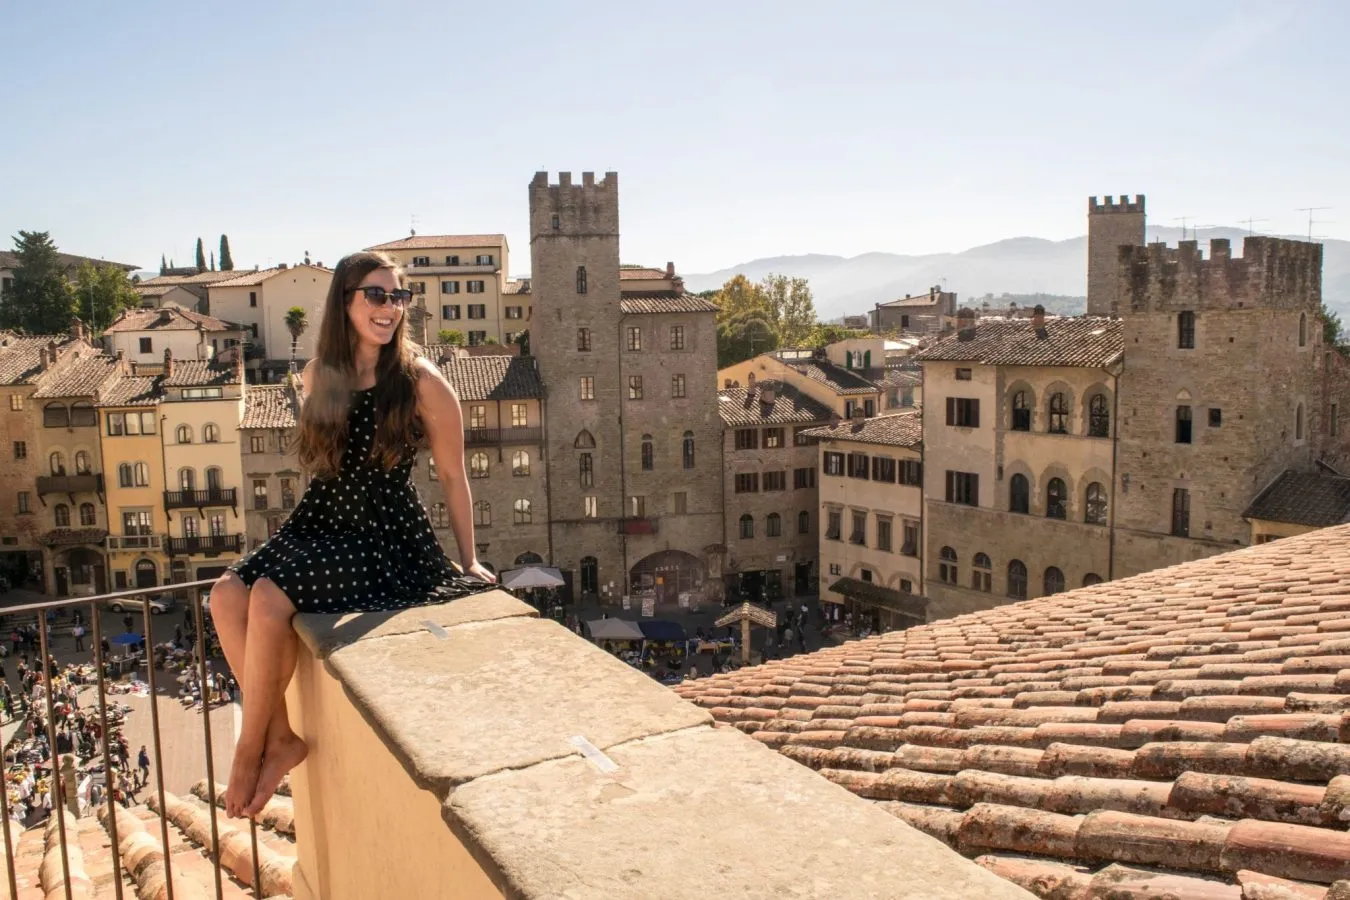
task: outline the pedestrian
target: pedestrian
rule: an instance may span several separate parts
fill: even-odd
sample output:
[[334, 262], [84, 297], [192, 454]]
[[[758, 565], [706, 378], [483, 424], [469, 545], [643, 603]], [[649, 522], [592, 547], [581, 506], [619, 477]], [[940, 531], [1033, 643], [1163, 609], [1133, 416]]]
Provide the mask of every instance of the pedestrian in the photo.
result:
[[150, 767], [150, 762], [146, 746], [142, 745], [138, 754], [138, 766], [140, 773], [140, 784], [143, 786], [148, 783], [148, 779]]
[[785, 648], [790, 648], [792, 644], [794, 634], [792, 626], [787, 626], [784, 630], [782, 643]]
[[126, 633], [133, 633], [134, 618], [129, 612], [124, 615], [122, 622]]
[[181, 625], [175, 625], [174, 641], [174, 645], [181, 649], [183, 640], [183, 630]]
[[81, 624], [77, 623], [73, 627], [71, 632], [75, 642], [75, 652], [82, 652], [85, 650], [84, 643], [85, 629]]
[[105, 636], [101, 638], [100, 647], [105, 659], [111, 655], [111, 646], [108, 638]]

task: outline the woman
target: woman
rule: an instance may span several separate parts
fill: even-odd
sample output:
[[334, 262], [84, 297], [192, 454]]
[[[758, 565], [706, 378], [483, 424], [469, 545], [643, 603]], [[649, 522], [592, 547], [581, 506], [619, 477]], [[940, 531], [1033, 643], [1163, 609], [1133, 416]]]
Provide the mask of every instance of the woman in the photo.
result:
[[[285, 774], [304, 759], [308, 748], [290, 727], [283, 693], [296, 664], [297, 636], [291, 625], [295, 612], [340, 613], [393, 609], [448, 600], [481, 589], [496, 578], [476, 560], [471, 498], [463, 463], [463, 424], [458, 398], [435, 366], [414, 354], [405, 337], [404, 311], [412, 292], [400, 288], [398, 268], [387, 256], [362, 251], [342, 259], [333, 274], [315, 356], [304, 370], [305, 400], [300, 414], [298, 456], [313, 480], [286, 523], [266, 543], [231, 567], [212, 589], [209, 607], [225, 656], [244, 689], [243, 717], [226, 794], [228, 815], [256, 815], [274, 792]], [[461, 575], [444, 556], [410, 479], [417, 444], [425, 437], [446, 489], [451, 522], [467, 577]]]

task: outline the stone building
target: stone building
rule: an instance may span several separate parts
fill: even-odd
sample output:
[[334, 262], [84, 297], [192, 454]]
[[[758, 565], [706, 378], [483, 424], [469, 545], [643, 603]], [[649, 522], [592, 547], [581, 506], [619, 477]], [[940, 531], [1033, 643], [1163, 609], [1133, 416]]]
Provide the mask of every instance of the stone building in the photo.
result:
[[1350, 522], [1350, 477], [1318, 472], [1284, 471], [1256, 497], [1242, 514], [1251, 526], [1251, 544], [1260, 544]]
[[234, 279], [246, 274], [246, 270], [220, 270], [198, 271], [194, 268], [177, 270], [139, 282], [134, 288], [142, 298], [142, 305], [160, 307], [167, 301], [186, 308], [205, 313], [210, 311], [208, 290], [210, 285]]
[[215, 318], [239, 327], [245, 331], [247, 371], [250, 382], [275, 383], [290, 370], [293, 338], [285, 322], [288, 311], [296, 306], [306, 311], [307, 328], [294, 343], [297, 366], [301, 368], [313, 354], [321, 330], [324, 308], [333, 272], [320, 264], [300, 264], [292, 266], [284, 263], [273, 268], [235, 273], [232, 279], [214, 281], [208, 285], [208, 313]]
[[918, 410], [893, 415], [847, 420], [805, 430], [803, 437], [820, 441], [820, 514], [825, 526], [821, 529], [819, 593], [823, 602], [846, 609], [858, 622], [868, 622], [874, 630], [903, 628], [926, 621], [922, 529], [923, 505], [923, 418]]
[[1145, 197], [1137, 194], [1132, 202], [1127, 195], [1120, 195], [1117, 202], [1109, 195], [1099, 202], [1097, 197], [1089, 197], [1088, 205], [1087, 314], [1097, 316], [1118, 316], [1118, 290], [1119, 248], [1123, 246], [1144, 246], [1146, 236]]
[[882, 370], [879, 366], [874, 367], [865, 355], [852, 369], [830, 360], [827, 348], [820, 350], [783, 350], [762, 354], [718, 371], [718, 381], [724, 388], [742, 386], [750, 388], [758, 381], [769, 379], [787, 384], [829, 407], [838, 417], [851, 418], [857, 413], [870, 417], [884, 409], [884, 389], [879, 383], [868, 379], [867, 375], [879, 376]]
[[888, 302], [875, 304], [873, 310], [869, 311], [867, 327], [875, 333], [902, 332], [922, 334], [936, 334], [948, 327], [956, 313], [957, 293], [944, 291], [938, 286], [933, 286], [926, 293], [913, 296], [909, 295]]
[[300, 467], [295, 429], [299, 417], [300, 398], [292, 380], [281, 385], [246, 385], [244, 389], [244, 412], [239, 427], [239, 446], [245, 495], [245, 537], [247, 550], [255, 549], [279, 530], [307, 488], [310, 478]]
[[818, 470], [816, 439], [808, 436], [810, 428], [837, 419], [831, 408], [782, 381], [763, 380], [750, 387], [724, 388], [719, 394], [719, 412], [726, 427], [722, 449], [725, 543], [728, 549], [725, 575], [727, 596], [754, 599], [814, 594], [817, 590], [819, 537]]
[[244, 329], [213, 317], [169, 305], [153, 309], [126, 309], [103, 331], [102, 340], [109, 353], [121, 353], [129, 363], [148, 364], [161, 363], [166, 352], [179, 359], [209, 359], [221, 351], [241, 344], [245, 336]]
[[540, 319], [531, 326], [531, 343], [548, 396], [545, 424], [551, 562], [575, 574], [581, 592], [613, 601], [622, 596], [653, 596], [659, 605], [678, 602], [682, 594], [720, 593], [723, 513], [720, 487], [722, 424], [717, 408], [715, 306], [688, 293], [671, 266], [659, 277], [626, 277], [620, 264], [618, 178], [612, 171], [599, 180], [588, 172], [574, 185], [570, 173], [560, 173], [556, 185], [541, 171], [530, 184], [531, 301]]

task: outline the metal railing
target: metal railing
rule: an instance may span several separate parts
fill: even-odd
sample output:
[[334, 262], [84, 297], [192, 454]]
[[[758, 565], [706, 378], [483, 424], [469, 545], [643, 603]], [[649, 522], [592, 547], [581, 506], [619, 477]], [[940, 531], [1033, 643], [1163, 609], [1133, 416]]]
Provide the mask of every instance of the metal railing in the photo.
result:
[[225, 534], [223, 535], [204, 535], [180, 537], [168, 536], [165, 545], [166, 552], [171, 555], [199, 553], [242, 552], [244, 538], [242, 534]]
[[[114, 788], [106, 683], [109, 673], [103, 645], [103, 633], [100, 615], [110, 600], [140, 596], [150, 708], [160, 839], [168, 900], [174, 900], [173, 856], [169, 837], [169, 818], [165, 803], [164, 766], [154, 654], [153, 617], [149, 595], [163, 593], [165, 585], [125, 590], [89, 597], [31, 603], [0, 608], [0, 616], [35, 614], [39, 642], [41, 673], [39, 682], [44, 688], [52, 815], [56, 816], [65, 900], [74, 900], [68, 849], [70, 837], [66, 827], [67, 787], [58, 769], [57, 737], [49, 630], [48, 612], [83, 607], [91, 624], [98, 707], [99, 747], [104, 773], [107, 820], [104, 826], [109, 835], [115, 900], [124, 899], [117, 803]], [[224, 897], [213, 744], [210, 717], [212, 699], [208, 687], [207, 643], [201, 590], [215, 585], [214, 578], [172, 585], [171, 589], [189, 594], [196, 634], [194, 653], [202, 700], [202, 727], [205, 746], [205, 776], [211, 824], [211, 846], [207, 848], [214, 874], [214, 895], [219, 900]], [[263, 897], [256, 821], [249, 819], [254, 897]], [[14, 848], [7, 786], [0, 784], [0, 823], [6, 848]], [[19, 897], [15, 852], [4, 853], [9, 897]]]
[[209, 506], [234, 506], [236, 502], [236, 488], [209, 488], [204, 490], [178, 490], [164, 491], [164, 501], [166, 510], [181, 508], [199, 508]]
[[108, 551], [129, 550], [159, 550], [161, 546], [161, 536], [156, 534], [148, 535], [109, 535], [106, 539]]
[[486, 427], [482, 428], [466, 428], [464, 434], [465, 446], [475, 446], [492, 445], [506, 443], [539, 443], [542, 439], [542, 427], [509, 427], [503, 428]]
[[36, 480], [38, 495], [44, 495], [50, 493], [65, 493], [70, 494], [82, 492], [99, 493], [103, 492], [103, 477], [101, 473], [83, 473], [81, 474], [39, 475]]

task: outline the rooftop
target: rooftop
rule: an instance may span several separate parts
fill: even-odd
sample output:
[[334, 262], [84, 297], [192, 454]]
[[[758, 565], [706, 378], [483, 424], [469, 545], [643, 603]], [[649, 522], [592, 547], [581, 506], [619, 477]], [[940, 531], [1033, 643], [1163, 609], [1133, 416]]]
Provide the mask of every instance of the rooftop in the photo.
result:
[[814, 427], [805, 431], [806, 435], [822, 439], [846, 441], [902, 447], [919, 447], [922, 443], [923, 431], [922, 414], [918, 411], [908, 411], [901, 413], [862, 419], [842, 420], [831, 424]]
[[[828, 421], [834, 418], [834, 413], [829, 407], [786, 383], [773, 381], [762, 381], [753, 386], [725, 388], [719, 392], [718, 410], [724, 422], [731, 426], [749, 426], [796, 423], [801, 424]], [[763, 391], [771, 387], [775, 391], [772, 403], [762, 403]]]
[[[180, 330], [187, 331], [196, 330], [199, 326], [206, 331], [240, 330], [238, 327], [212, 316], [169, 306], [155, 309], [128, 309], [123, 311], [116, 320], [107, 327], [104, 333], [117, 333], [141, 331], [167, 331]], [[173, 286], [168, 286], [165, 290], [171, 290]]]
[[137, 288], [181, 285], [190, 284], [211, 284], [236, 278], [246, 274], [246, 270], [211, 270], [189, 275], [163, 275], [150, 278], [138, 283]]
[[317, 265], [302, 265], [292, 266], [281, 266], [240, 273], [235, 273], [237, 277], [213, 282], [209, 287], [216, 288], [228, 288], [245, 287], [259, 285], [271, 278], [285, 273], [307, 268], [329, 274], [333, 271]]
[[503, 294], [510, 295], [516, 295], [521, 294], [528, 295], [531, 291], [530, 279], [508, 280], [503, 287]]
[[863, 377], [823, 359], [812, 358], [810, 359], [783, 359], [782, 361], [810, 379], [824, 384], [840, 395], [869, 394], [879, 392], [877, 385]]
[[922, 385], [922, 370], [891, 367], [887, 367], [876, 383], [889, 387], [913, 387]]
[[[58, 258], [62, 266], [67, 269], [78, 268], [81, 264], [88, 262], [98, 266], [112, 266], [130, 272], [137, 270], [140, 266], [64, 253], [57, 253]], [[0, 269], [14, 269], [19, 265], [17, 255], [11, 251], [0, 251]]]
[[295, 393], [284, 385], [248, 385], [245, 390], [245, 409], [240, 425], [242, 429], [290, 428], [297, 424], [298, 411]]
[[108, 355], [99, 355], [62, 361], [38, 378], [38, 389], [33, 396], [39, 399], [50, 398], [93, 397], [103, 385], [118, 372], [119, 364], [115, 357]]
[[904, 297], [877, 304], [882, 307], [919, 307], [936, 305], [951, 296], [949, 292], [934, 291], [934, 292]]
[[980, 318], [968, 340], [960, 330], [942, 338], [915, 356], [918, 360], [971, 362], [986, 365], [1102, 367], [1119, 358], [1124, 349], [1122, 320], [1102, 317], [1047, 317], [1042, 328], [1037, 329], [1029, 319]]
[[[681, 685], [676, 691], [742, 730], [1043, 897], [1189, 898], [1323, 897], [1327, 885], [1350, 877], [1350, 632], [1350, 526], [1341, 526], [1104, 584], [928, 624]], [[1288, 893], [1254, 893], [1252, 885], [1279, 885]]]
[[1350, 522], [1350, 478], [1328, 474], [1285, 471], [1252, 501], [1243, 514], [1246, 518], [1317, 527], [1324, 527]]
[[506, 244], [505, 234], [468, 234], [466, 235], [415, 235], [365, 248], [371, 251], [437, 249], [460, 249], [486, 247], [496, 247]]
[[665, 280], [672, 277], [666, 270], [640, 266], [630, 266], [624, 265], [619, 269], [620, 281], [637, 280]]
[[120, 375], [109, 382], [96, 405], [103, 407], [152, 406], [163, 400], [162, 376], [128, 375]]
[[462, 401], [529, 399], [540, 399], [544, 397], [544, 390], [534, 359], [503, 355], [449, 358], [440, 362], [440, 368]]
[[621, 312], [626, 315], [674, 313], [698, 313], [717, 312], [717, 307], [709, 301], [692, 294], [669, 291], [657, 291], [653, 292], [624, 292], [620, 300]]
[[166, 377], [163, 383], [165, 387], [199, 387], [238, 384], [242, 382], [242, 372], [235, 362], [222, 362], [214, 359], [210, 360], [174, 359], [172, 365], [172, 374]]
[[41, 351], [50, 344], [55, 343], [59, 349], [66, 347], [72, 340], [68, 335], [51, 335], [17, 336], [10, 334], [0, 341], [0, 385], [20, 385], [33, 383], [41, 373]]

